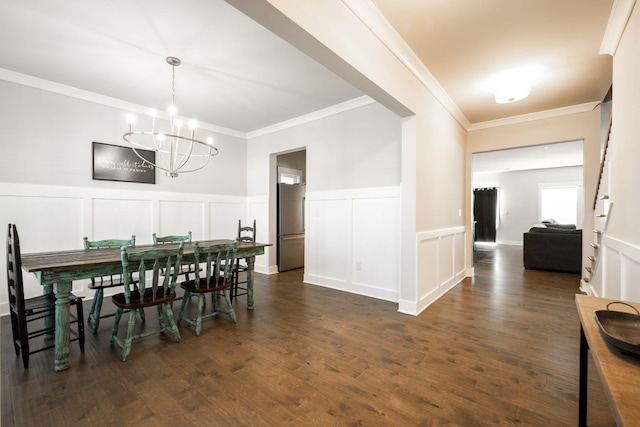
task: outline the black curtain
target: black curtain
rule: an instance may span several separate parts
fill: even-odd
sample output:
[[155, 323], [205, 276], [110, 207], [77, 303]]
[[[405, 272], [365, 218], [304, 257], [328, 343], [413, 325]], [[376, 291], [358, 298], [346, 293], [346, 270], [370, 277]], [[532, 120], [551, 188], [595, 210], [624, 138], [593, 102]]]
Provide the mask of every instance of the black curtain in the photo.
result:
[[474, 189], [474, 210], [475, 232], [475, 236], [474, 240], [480, 242], [496, 242], [497, 210], [497, 198], [498, 192], [497, 188], [484, 188], [482, 189]]

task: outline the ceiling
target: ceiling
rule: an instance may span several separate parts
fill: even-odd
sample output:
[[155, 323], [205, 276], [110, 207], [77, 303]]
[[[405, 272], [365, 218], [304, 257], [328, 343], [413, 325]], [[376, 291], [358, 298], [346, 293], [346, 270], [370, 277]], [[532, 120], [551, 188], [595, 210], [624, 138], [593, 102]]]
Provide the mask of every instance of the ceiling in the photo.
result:
[[[176, 68], [176, 102], [180, 115], [239, 132], [247, 133], [363, 96], [362, 92], [221, 0], [122, 0], [73, 2], [61, 0], [2, 0], [0, 7], [0, 68], [140, 105], [164, 109], [171, 101], [171, 67], [164, 61], [168, 55], [182, 59], [182, 65]], [[371, 0], [402, 36], [471, 123], [476, 123], [602, 100], [611, 84], [611, 56], [598, 54], [614, 0], [487, 0], [477, 1], [447, 0]], [[538, 64], [544, 71], [529, 98], [510, 104], [495, 104], [492, 95], [482, 89], [482, 83], [497, 71], [527, 64]]]
[[580, 140], [510, 149], [478, 153], [473, 154], [473, 159], [472, 170], [474, 174], [481, 173], [494, 173], [553, 168], [576, 166], [583, 166], [583, 141]]

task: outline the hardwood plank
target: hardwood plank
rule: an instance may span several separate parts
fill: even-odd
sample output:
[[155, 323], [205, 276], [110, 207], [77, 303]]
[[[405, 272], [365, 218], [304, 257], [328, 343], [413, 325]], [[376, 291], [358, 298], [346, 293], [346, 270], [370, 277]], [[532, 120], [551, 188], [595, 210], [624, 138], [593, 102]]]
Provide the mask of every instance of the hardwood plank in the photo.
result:
[[[204, 322], [202, 334], [196, 338], [192, 327], [180, 325], [182, 343], [174, 343], [170, 336], [153, 336], [134, 342], [130, 358], [123, 364], [120, 349], [108, 345], [113, 318], [102, 319], [98, 335], [87, 334], [85, 354], [80, 354], [76, 344], [71, 346], [71, 368], [62, 372], [52, 372], [53, 351], [31, 355], [30, 369], [25, 371], [10, 342], [10, 318], [2, 317], [2, 426], [41, 425], [45, 426], [144, 425], [188, 426], [355, 425], [565, 426], [577, 424], [579, 325], [574, 299], [578, 289], [579, 275], [523, 270], [521, 247], [501, 247], [486, 253], [475, 264], [476, 277], [466, 279], [416, 317], [397, 313], [397, 304], [302, 283], [301, 269], [270, 276], [255, 274], [255, 309], [247, 312], [245, 296], [234, 300], [238, 324], [223, 316]], [[589, 377], [589, 426], [615, 425], [597, 374]], [[147, 324], [138, 323], [139, 330], [155, 325], [155, 312], [147, 312]], [[105, 301], [105, 312], [113, 308]]]

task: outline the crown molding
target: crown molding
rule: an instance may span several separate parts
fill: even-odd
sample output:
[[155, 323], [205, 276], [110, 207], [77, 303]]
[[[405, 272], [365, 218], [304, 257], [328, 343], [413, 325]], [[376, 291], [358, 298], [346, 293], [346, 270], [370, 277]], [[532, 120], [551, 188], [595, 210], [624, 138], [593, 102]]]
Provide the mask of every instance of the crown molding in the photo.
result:
[[470, 126], [470, 122], [432, 74], [420, 60], [415, 53], [370, 0], [341, 0], [352, 12], [420, 82], [454, 118], [460, 125], [466, 129]]
[[338, 104], [295, 118], [288, 120], [247, 133], [247, 139], [251, 139], [263, 136], [301, 125], [328, 117], [361, 107], [375, 103], [377, 101], [366, 95]]
[[[150, 108], [88, 91], [31, 76], [0, 68], [0, 79], [5, 81], [70, 97], [138, 114], [147, 115]], [[217, 133], [246, 140], [247, 137], [245, 133], [203, 122], [199, 122], [198, 125], [200, 129], [206, 130]], [[169, 115], [161, 111], [157, 113], [161, 119], [169, 120]], [[123, 121], [123, 132], [127, 126]]]
[[634, 7], [636, 0], [615, 0], [611, 12], [609, 19], [602, 42], [599, 53], [614, 56], [623, 33]]
[[539, 120], [591, 111], [601, 103], [598, 101], [593, 102], [564, 107], [516, 116], [509, 117], [490, 121], [475, 123], [469, 126], [467, 130], [472, 131], [504, 126]]
[[[5, 69], [0, 68], [0, 79], [5, 81], [70, 97], [142, 115], [148, 114], [149, 108], [147, 107], [88, 91], [61, 84]], [[246, 133], [203, 122], [198, 123], [199, 128], [205, 130], [245, 140], [261, 136], [297, 126], [377, 102], [368, 96], [363, 96], [339, 104], [270, 126], [254, 131]], [[158, 116], [163, 119], [170, 120], [168, 114], [158, 111]]]

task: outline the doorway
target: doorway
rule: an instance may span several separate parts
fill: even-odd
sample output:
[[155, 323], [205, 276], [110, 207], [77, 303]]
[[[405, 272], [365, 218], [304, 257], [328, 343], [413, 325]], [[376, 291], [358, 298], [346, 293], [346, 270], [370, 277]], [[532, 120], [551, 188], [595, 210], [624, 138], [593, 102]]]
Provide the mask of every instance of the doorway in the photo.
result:
[[305, 238], [305, 214], [306, 174], [306, 151], [304, 149], [276, 156], [277, 178], [277, 262], [278, 272], [304, 268]]
[[484, 188], [474, 189], [473, 213], [474, 223], [474, 242], [485, 242], [494, 243], [496, 242], [498, 202], [498, 188]]

